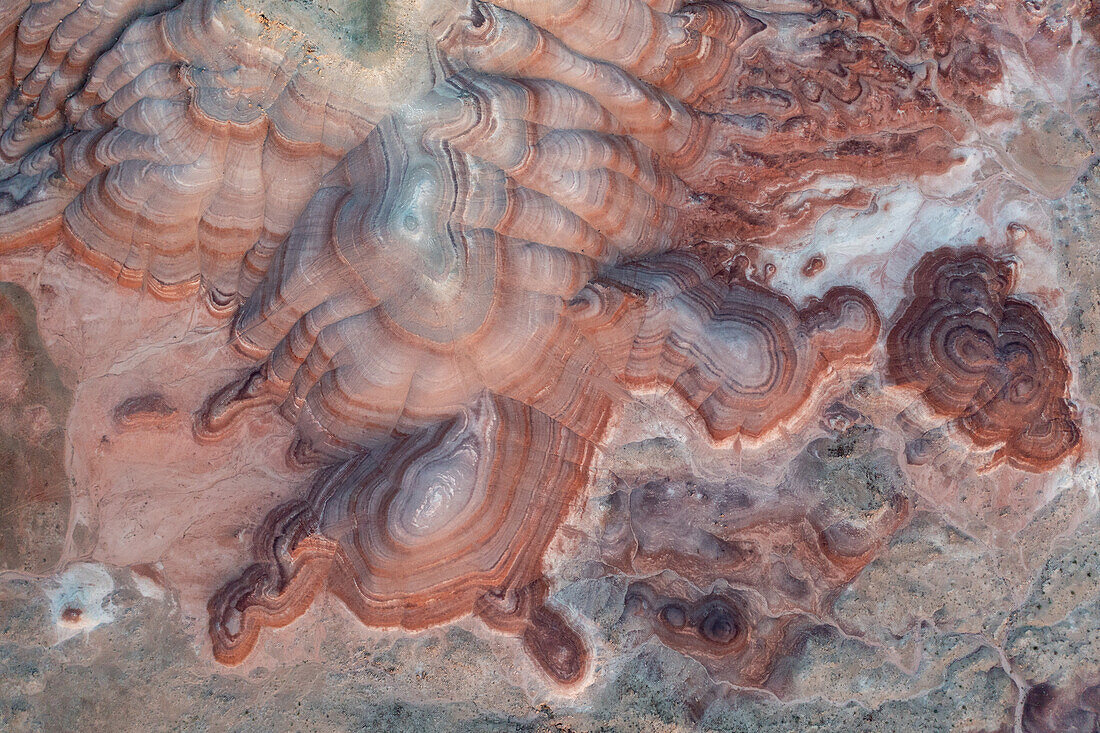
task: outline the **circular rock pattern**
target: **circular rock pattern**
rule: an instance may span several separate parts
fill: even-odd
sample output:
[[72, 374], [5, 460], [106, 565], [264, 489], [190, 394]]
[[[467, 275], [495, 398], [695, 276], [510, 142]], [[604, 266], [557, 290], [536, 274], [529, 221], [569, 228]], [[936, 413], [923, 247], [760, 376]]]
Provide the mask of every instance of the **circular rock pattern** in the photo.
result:
[[[297, 428], [292, 460], [322, 467], [307, 496], [273, 510], [256, 536], [256, 563], [209, 601], [214, 656], [230, 665], [245, 659], [264, 627], [286, 626], [327, 588], [367, 624], [419, 629], [474, 613], [492, 628], [518, 636], [542, 669], [561, 685], [578, 682], [589, 667], [585, 642], [547, 602], [541, 558], [572, 503], [588, 485], [595, 454], [632, 393], [669, 390], [698, 419], [711, 439], [756, 442], [809, 416], [842, 370], [868, 362], [879, 335], [879, 315], [866, 293], [839, 286], [801, 307], [766, 284], [774, 269], [735, 255], [741, 242], [776, 244], [833, 206], [870, 207], [869, 182], [945, 171], [966, 128], [953, 109], [990, 116], [981, 94], [1002, 77], [989, 4], [930, 2], [873, 6], [840, 0], [775, 13], [731, 3], [622, 0], [481, 0], [428, 4], [422, 37], [392, 50], [424, 57], [426, 82], [397, 103], [377, 104], [358, 84], [366, 76], [315, 54], [311, 44], [257, 11], [213, 0], [14, 0], [0, 11], [0, 250], [59, 242], [122, 284], [173, 299], [200, 290], [213, 313], [233, 317], [232, 342], [258, 365], [210, 397], [193, 420], [199, 441], [223, 439], [249, 408], [278, 405]], [[890, 374], [1011, 464], [1035, 471], [1055, 464], [1080, 442], [1065, 395], [1069, 377], [1061, 346], [1035, 308], [1011, 296], [1012, 271], [980, 253], [938, 253], [918, 268], [907, 309], [889, 337]], [[667, 644], [733, 658], [757, 641], [753, 664], [729, 678], [762, 680], [783, 630], [763, 631], [752, 600], [733, 593], [652, 595], [640, 589]], [[829, 589], [860, 567], [879, 535], [837, 523], [820, 531]], [[702, 555], [741, 569], [754, 567], [756, 546], [700, 533]], [[119, 421], [156, 421], [175, 410], [148, 397], [120, 408]], [[795, 506], [784, 532], [818, 537]], [[783, 593], [805, 593], [792, 575]]]
[[992, 463], [1006, 462], [1024, 470], [1041, 471], [1055, 466], [1080, 446], [1080, 433], [1068, 397], [1070, 373], [1065, 350], [1035, 305], [1011, 296], [1016, 283], [1013, 264], [975, 249], [954, 250], [946, 247], [925, 256], [910, 275], [911, 294], [898, 321], [887, 336], [888, 375], [895, 383], [915, 390], [931, 409], [954, 422], [980, 449], [995, 448]]

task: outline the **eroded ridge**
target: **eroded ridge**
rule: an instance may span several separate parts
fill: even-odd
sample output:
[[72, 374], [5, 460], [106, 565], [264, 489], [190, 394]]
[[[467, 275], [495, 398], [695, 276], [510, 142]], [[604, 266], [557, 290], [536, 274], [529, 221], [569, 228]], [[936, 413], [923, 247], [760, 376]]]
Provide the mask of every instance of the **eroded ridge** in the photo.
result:
[[[598, 104], [616, 123], [615, 131], [656, 154], [660, 164], [690, 187], [692, 207], [681, 207], [679, 232], [707, 239], [744, 239], [773, 242], [813, 221], [825, 208], [838, 204], [863, 208], [870, 200], [863, 183], [884, 177], [907, 177], [945, 170], [956, 161], [952, 151], [966, 126], [955, 112], [954, 86], [942, 95], [936, 91], [935, 58], [950, 66], [954, 49], [991, 36], [998, 19], [977, 13], [926, 12], [922, 9], [884, 24], [878, 10], [850, 4], [834, 10], [795, 12], [788, 5], [772, 13], [766, 4], [722, 2], [606, 2], [510, 0], [497, 3], [476, 3], [468, 22], [455, 23], [441, 37], [440, 48], [451, 61], [493, 76], [543, 80], [569, 88]], [[985, 65], [964, 85], [970, 96], [1000, 79], [1000, 60], [986, 46]], [[850, 174], [862, 183], [823, 191], [813, 181]], [[939, 29], [939, 46], [911, 42], [934, 23]]]
[[274, 511], [255, 538], [259, 562], [219, 592], [210, 602], [210, 633], [218, 660], [233, 665], [246, 658], [263, 628], [284, 626], [306, 611], [320, 589], [328, 589], [367, 625], [419, 630], [476, 612], [493, 628], [522, 637], [526, 649], [555, 683], [569, 685], [584, 676], [588, 653], [582, 640], [558, 612], [546, 607], [547, 586], [542, 580], [541, 557], [568, 509], [586, 484], [594, 446], [544, 415], [513, 400], [485, 396], [451, 420], [324, 471], [307, 499], [291, 503]]
[[576, 684], [583, 679], [587, 671], [590, 654], [584, 640], [568, 623], [562, 613], [546, 604], [549, 587], [545, 578], [540, 577], [526, 586], [504, 591], [497, 590], [483, 595], [475, 602], [474, 613], [489, 627], [502, 632], [521, 637], [526, 651], [552, 679], [564, 686]]
[[[423, 38], [395, 45], [395, 56], [422, 43], [439, 52], [444, 80], [476, 72], [494, 80], [464, 90], [484, 108], [492, 99], [495, 108], [472, 133], [488, 134], [489, 121], [511, 120], [463, 150], [504, 171], [512, 181], [580, 216], [587, 228], [562, 211], [548, 214], [557, 236], [598, 257], [597, 240], [635, 256], [663, 247], [672, 231], [715, 239], [746, 238], [774, 241], [836, 204], [866, 206], [870, 194], [858, 184], [838, 190], [835, 175], [869, 180], [942, 171], [953, 163], [952, 150], [965, 132], [957, 107], [976, 115], [994, 110], [980, 94], [1001, 77], [1001, 64], [992, 41], [1005, 19], [970, 2], [964, 10], [942, 2], [890, 14], [849, 2], [805, 14], [735, 3], [554, 2], [511, 0], [499, 3], [428, 3]], [[86, 2], [15, 0], [0, 15], [0, 166], [0, 249], [61, 241], [121, 283], [175, 299], [203, 286], [213, 310], [228, 314], [252, 291], [326, 171], [365, 135], [386, 110], [356, 88], [356, 73], [315, 54], [310, 40], [261, 14], [216, 0], [114, 0]], [[1009, 32], [1024, 32], [1037, 22], [1022, 10], [1008, 16]], [[619, 230], [645, 221], [659, 232], [640, 238]], [[692, 207], [675, 227], [688, 188]], [[828, 187], [814, 186], [821, 177], [833, 177]]]
[[[596, 272], [597, 256], [614, 257], [594, 228], [547, 196], [511, 184], [500, 168], [464, 151], [469, 146], [520, 163], [528, 153], [525, 134], [489, 140], [487, 132], [526, 128], [525, 109], [541, 109], [522, 87], [479, 76], [455, 79], [428, 98], [386, 119], [329, 174], [274, 260], [265, 280], [238, 313], [232, 332], [240, 350], [263, 361], [261, 369], [214, 398], [195, 424], [204, 440], [223, 436], [242, 407], [277, 402], [297, 425], [303, 453], [343, 459], [392, 431], [411, 432], [447, 419], [486, 390], [528, 403], [587, 438], [596, 438], [603, 430], [611, 401], [613, 377], [566, 317], [564, 302]], [[568, 190], [574, 182], [553, 176], [567, 165], [571, 147], [547, 145], [542, 166], [523, 167], [607, 226], [636, 200], [655, 204], [638, 185], [622, 189], [607, 212], [589, 204], [587, 194]], [[639, 230], [623, 233], [623, 242], [667, 241], [666, 225], [642, 223]], [[601, 172], [586, 180], [582, 170], [580, 183], [598, 188]], [[477, 91], [493, 84], [503, 99]]]
[[910, 297], [887, 339], [887, 376], [897, 384], [914, 391], [937, 415], [948, 418], [981, 449], [994, 449], [990, 466], [1004, 462], [1027, 471], [1049, 470], [1078, 449], [1082, 437], [1068, 396], [1071, 376], [1065, 348], [1035, 305], [1013, 296], [1017, 275], [1012, 261], [996, 258], [980, 250], [942, 248], [925, 256], [910, 275]]

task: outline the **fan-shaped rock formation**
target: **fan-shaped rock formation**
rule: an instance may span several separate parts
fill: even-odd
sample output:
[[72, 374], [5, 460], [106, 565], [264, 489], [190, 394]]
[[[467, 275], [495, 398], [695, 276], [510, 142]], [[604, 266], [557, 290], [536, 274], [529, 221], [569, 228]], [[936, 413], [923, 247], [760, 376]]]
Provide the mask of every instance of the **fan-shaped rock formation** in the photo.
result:
[[0, 19], [6, 54], [0, 57], [0, 91], [8, 98], [0, 113], [0, 168], [8, 174], [0, 192], [0, 250], [61, 239], [84, 259], [128, 287], [145, 288], [164, 298], [183, 297], [204, 284], [209, 306], [217, 310], [232, 309], [239, 288], [249, 289], [315, 189], [322, 174], [365, 134], [378, 114], [308, 60], [300, 38], [282, 34], [284, 52], [250, 42], [235, 33], [226, 8], [217, 2], [191, 1], [159, 14], [173, 0], [114, 0], [78, 3], [57, 1], [9, 4]]
[[896, 383], [912, 390], [937, 414], [950, 419], [981, 449], [995, 449], [991, 463], [1007, 462], [1025, 470], [1042, 471], [1060, 462], [1079, 447], [1080, 431], [1067, 398], [1070, 376], [1064, 348], [1036, 306], [1013, 296], [1017, 276], [1012, 263], [975, 249], [956, 250], [944, 248], [925, 256], [911, 274], [911, 295], [887, 339], [887, 374]]
[[[934, 51], [949, 93], [970, 100], [1001, 73], [983, 13], [950, 12], [943, 3], [851, 27], [832, 9], [816, 16], [748, 11], [735, 4], [621, 2], [612, 11], [599, 4], [516, 2], [432, 7], [433, 31], [446, 80], [413, 109], [432, 110], [435, 137], [520, 186], [505, 207], [501, 176], [484, 217], [466, 226], [491, 228], [507, 209], [501, 233], [531, 242], [531, 226], [555, 231], [555, 246], [592, 257], [637, 256], [667, 247], [678, 236], [769, 237], [834, 203], [867, 202], [858, 191], [806, 194], [815, 177], [854, 172], [863, 178], [944, 170], [960, 126], [915, 67]], [[159, 14], [174, 0], [111, 0], [105, 3], [23, 2], [10, 3], [0, 18], [0, 92], [8, 97], [0, 116], [0, 159], [4, 172], [2, 248], [60, 240], [125, 285], [176, 298], [203, 284], [213, 308], [230, 313], [238, 295], [248, 296], [326, 171], [370, 129], [384, 111], [356, 93], [349, 71], [311, 57], [311, 43], [260, 15], [245, 19], [216, 0], [190, 0]], [[783, 57], [772, 42], [793, 33], [803, 37], [801, 58]], [[938, 29], [934, 49], [914, 40], [928, 25]], [[459, 199], [470, 193], [464, 175], [457, 179]]]

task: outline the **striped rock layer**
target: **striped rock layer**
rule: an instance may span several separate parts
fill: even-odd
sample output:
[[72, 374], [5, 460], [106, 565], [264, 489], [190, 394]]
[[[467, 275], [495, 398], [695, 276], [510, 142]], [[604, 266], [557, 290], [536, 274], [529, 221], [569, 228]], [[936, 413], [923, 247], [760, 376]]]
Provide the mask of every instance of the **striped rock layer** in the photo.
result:
[[[801, 304], [774, 290], [738, 245], [779, 246], [831, 206], [868, 206], [870, 184], [948, 171], [969, 119], [997, 119], [984, 94], [1003, 74], [992, 44], [1002, 24], [1022, 33], [1036, 23], [1022, 8], [1006, 13], [980, 2], [872, 3], [832, 0], [814, 5], [665, 0], [512, 0], [428, 3], [418, 11], [422, 34], [400, 46], [425, 59], [424, 77], [390, 100], [362, 91], [368, 71], [319, 53], [303, 35], [237, 3], [214, 0], [14, 0], [0, 12], [0, 251], [61, 244], [120, 284], [172, 300], [199, 292], [209, 309], [231, 318], [231, 341], [256, 367], [211, 396], [193, 421], [200, 442], [224, 439], [247, 409], [276, 407], [297, 427], [292, 459], [321, 467], [307, 496], [274, 510], [255, 538], [256, 563], [209, 601], [214, 655], [227, 665], [243, 661], [265, 627], [287, 626], [325, 588], [369, 625], [420, 629], [473, 613], [492, 628], [517, 636], [548, 677], [566, 686], [583, 679], [589, 666], [586, 643], [547, 599], [541, 559], [564, 516], [584, 492], [623, 405], [639, 392], [672, 393], [713, 442], [757, 444], [819, 408], [839, 372], [872, 362], [881, 318], [867, 294], [844, 286]], [[914, 299], [888, 339], [892, 378], [919, 387], [935, 411], [958, 420], [978, 445], [1002, 444], [1009, 463], [1036, 471], [1061, 459], [1077, 440], [1064, 400], [1069, 376], [1050, 328], [999, 279], [974, 335], [980, 354], [940, 338], [937, 325], [964, 297], [949, 293], [958, 262], [996, 276], [1001, 266], [978, 255], [939, 256], [915, 275]], [[676, 611], [664, 590], [646, 585], [631, 590], [641, 604], [665, 609], [657, 633], [686, 649], [750, 649], [745, 623], [758, 611], [736, 594], [698, 598]], [[1021, 384], [1024, 363], [1063, 364], [1042, 384]], [[963, 386], [934, 382], [931, 372], [956, 366], [970, 377]], [[1056, 420], [1056, 434], [1042, 433], [1036, 415]], [[834, 557], [822, 573], [851, 576]]]

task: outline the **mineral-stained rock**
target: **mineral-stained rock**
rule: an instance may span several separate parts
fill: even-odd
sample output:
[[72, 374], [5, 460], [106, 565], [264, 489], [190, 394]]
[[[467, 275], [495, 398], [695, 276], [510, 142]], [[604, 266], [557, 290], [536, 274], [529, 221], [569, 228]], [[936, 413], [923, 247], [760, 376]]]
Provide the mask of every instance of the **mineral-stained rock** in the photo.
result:
[[[307, 501], [290, 504], [271, 513], [255, 539], [262, 562], [222, 589], [209, 603], [215, 657], [226, 663], [239, 663], [250, 650], [262, 626], [284, 626], [306, 610], [320, 587], [326, 586], [367, 624], [419, 630], [464, 616], [475, 610], [495, 628], [511, 626], [497, 619], [497, 601], [483, 598], [495, 592], [514, 605], [518, 632], [541, 665], [560, 682], [575, 682], [584, 671], [586, 651], [576, 636], [554, 613], [543, 608], [546, 593], [527, 590], [541, 579], [540, 558], [566, 511], [584, 485], [594, 446], [542, 414], [514, 401], [499, 398], [482, 402], [435, 429], [406, 438], [394, 446], [362, 455], [322, 475]], [[574, 660], [564, 664], [546, 651], [543, 637], [565, 634]]]
[[124, 400], [116, 406], [113, 415], [116, 423], [120, 429], [127, 429], [143, 424], [162, 424], [171, 419], [177, 412], [176, 408], [172, 407], [161, 394], [151, 393]]
[[[147, 727], [474, 729], [481, 727], [607, 729], [1056, 730], [1096, 727], [1095, 624], [1096, 330], [1100, 34], [1095, 3], [964, 0], [12, 0], [0, 7], [0, 281], [0, 360], [0, 675], [0, 728], [104, 728], [135, 720], [107, 704], [87, 714], [46, 701], [69, 699], [78, 643], [99, 651], [86, 679], [208, 705], [193, 717], [138, 693]], [[396, 722], [333, 701], [356, 696], [401, 710]], [[296, 691], [255, 699], [267, 678]], [[121, 670], [102, 659], [125, 658], [153, 666]], [[305, 721], [291, 720], [287, 700], [303, 702]], [[172, 638], [154, 644], [150, 623]]]
[[1034, 304], [1012, 297], [1016, 278], [1011, 264], [976, 250], [955, 251], [942, 249], [925, 256], [912, 274], [912, 297], [887, 339], [889, 378], [901, 385], [915, 390], [937, 414], [956, 420], [958, 427], [980, 448], [998, 447], [992, 461], [1006, 460], [1022, 469], [1041, 470], [1056, 464], [1078, 448], [1081, 437], [1068, 397], [1070, 376], [1064, 347]]
[[792, 616], [773, 619], [763, 615], [748, 596], [734, 591], [717, 589], [705, 595], [700, 595], [686, 588], [678, 593], [675, 587], [663, 589], [666, 596], [649, 582], [635, 582], [628, 588], [624, 601], [625, 614], [645, 615], [658, 638], [669, 647], [699, 660], [716, 677], [747, 686], [761, 686], [768, 680], [783, 638], [799, 620]]
[[838, 287], [799, 310], [784, 296], [749, 279], [743, 258], [727, 264], [711, 256], [678, 252], [609, 270], [583, 289], [571, 304], [571, 315], [581, 330], [597, 347], [602, 361], [614, 369], [620, 380], [636, 391], [670, 386], [702, 419], [709, 434], [719, 441], [742, 434], [751, 439], [760, 439], [780, 424], [807, 410], [827, 374], [867, 355], [878, 336], [879, 320], [873, 303], [859, 290]]

